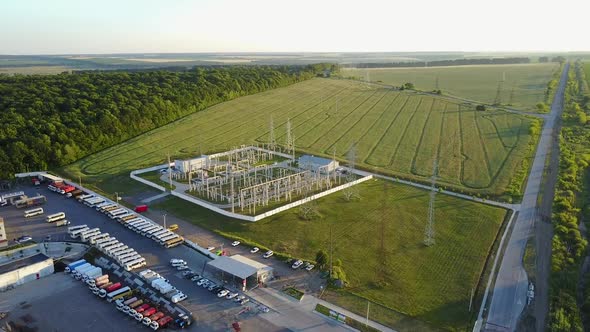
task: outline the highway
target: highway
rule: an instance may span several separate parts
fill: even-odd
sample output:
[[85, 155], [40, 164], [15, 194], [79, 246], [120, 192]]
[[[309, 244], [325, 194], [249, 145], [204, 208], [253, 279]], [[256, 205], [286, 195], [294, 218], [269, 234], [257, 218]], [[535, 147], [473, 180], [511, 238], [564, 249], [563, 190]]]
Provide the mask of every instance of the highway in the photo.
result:
[[486, 324], [484, 328], [487, 331], [515, 331], [519, 317], [527, 302], [526, 293], [528, 289], [528, 278], [522, 264], [526, 243], [532, 232], [537, 209], [537, 198], [540, 191], [546, 159], [551, 152], [552, 144], [552, 137], [555, 125], [561, 115], [563, 108], [564, 94], [569, 67], [569, 63], [564, 67], [559, 86], [552, 105], [550, 115], [546, 117], [531, 170], [529, 175], [519, 213], [512, 231], [510, 235], [495, 283]]

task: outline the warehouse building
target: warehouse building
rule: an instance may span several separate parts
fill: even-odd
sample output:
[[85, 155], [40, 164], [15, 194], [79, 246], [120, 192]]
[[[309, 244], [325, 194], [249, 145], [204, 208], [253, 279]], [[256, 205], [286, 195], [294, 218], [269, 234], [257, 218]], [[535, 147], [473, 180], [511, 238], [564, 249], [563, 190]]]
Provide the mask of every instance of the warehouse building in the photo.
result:
[[53, 259], [41, 253], [35, 255], [9, 262], [0, 266], [0, 291], [4, 291], [8, 288], [14, 287], [49, 275], [54, 273]]
[[271, 280], [273, 276], [273, 269], [270, 267], [240, 255], [234, 255], [232, 256], [221, 256], [207, 263], [208, 272], [212, 274], [220, 280], [229, 285], [245, 291], [256, 287], [261, 283]]
[[197, 171], [197, 170], [205, 168], [208, 160], [207, 156], [203, 155], [203, 156], [191, 159], [183, 160], [174, 160], [174, 166], [176, 171], [184, 173]]
[[335, 160], [308, 155], [302, 155], [298, 160], [299, 168], [307, 170], [310, 170], [314, 172], [325, 173], [329, 173], [335, 171], [339, 166], [339, 162]]

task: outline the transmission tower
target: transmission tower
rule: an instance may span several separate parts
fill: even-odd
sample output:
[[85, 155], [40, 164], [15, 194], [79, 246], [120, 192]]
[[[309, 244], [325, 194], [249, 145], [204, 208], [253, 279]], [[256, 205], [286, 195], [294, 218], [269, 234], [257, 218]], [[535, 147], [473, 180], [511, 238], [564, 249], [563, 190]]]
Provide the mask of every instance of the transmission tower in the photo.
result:
[[436, 180], [438, 171], [438, 162], [436, 158], [433, 163], [433, 174], [431, 178], [431, 188], [429, 205], [428, 216], [428, 222], [425, 231], [424, 244], [427, 246], [431, 246], [435, 244], [435, 228], [434, 224], [435, 220], [434, 208], [435, 198], [437, 192], [435, 184], [436, 184]]
[[294, 137], [292, 133], [291, 124], [290, 119], [287, 120], [286, 129], [286, 145], [287, 153], [290, 153], [292, 156], [294, 160], [295, 158], [295, 152]]
[[439, 91], [437, 90], [441, 89], [439, 87], [439, 76], [436, 76], [435, 83], [435, 90]]
[[501, 96], [503, 84], [503, 81], [499, 81], [498, 84], [496, 96], [494, 101], [494, 105], [500, 105], [501, 101]]
[[508, 104], [512, 106], [514, 101], [514, 87], [512, 87], [509, 99], [509, 103]]
[[275, 149], [275, 142], [274, 129], [274, 125], [272, 116], [271, 114], [270, 121], [269, 140], [269, 148], [274, 151]]
[[[355, 171], [356, 151], [356, 143], [353, 143], [347, 154], [348, 166], [349, 169], [346, 176], [346, 181], [347, 183], [351, 182], [355, 180], [354, 169]], [[346, 200], [349, 200], [353, 198], [360, 198], [358, 191], [355, 186], [350, 186], [343, 191]]]

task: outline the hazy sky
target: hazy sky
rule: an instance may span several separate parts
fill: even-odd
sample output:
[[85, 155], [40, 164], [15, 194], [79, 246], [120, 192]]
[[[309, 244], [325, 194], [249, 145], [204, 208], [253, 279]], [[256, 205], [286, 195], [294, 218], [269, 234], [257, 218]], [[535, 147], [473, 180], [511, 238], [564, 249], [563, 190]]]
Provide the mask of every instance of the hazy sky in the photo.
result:
[[240, 1], [218, 0], [0, 0], [0, 54], [57, 54], [80, 53], [169, 52], [236, 52], [259, 51], [292, 52], [351, 51], [355, 52], [384, 51], [590, 51], [587, 22], [588, 16], [587, 0], [423, 0], [383, 1], [370, 0], [348, 1], [316, 0], [244, 0]]

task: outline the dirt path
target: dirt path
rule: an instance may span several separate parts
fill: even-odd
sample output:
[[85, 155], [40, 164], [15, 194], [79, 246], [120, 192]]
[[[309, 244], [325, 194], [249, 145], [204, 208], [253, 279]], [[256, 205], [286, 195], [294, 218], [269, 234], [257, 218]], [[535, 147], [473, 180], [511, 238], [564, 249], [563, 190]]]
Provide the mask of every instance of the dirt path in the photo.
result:
[[549, 278], [551, 263], [552, 244], [553, 230], [551, 220], [552, 205], [557, 181], [559, 164], [559, 140], [560, 120], [558, 120], [554, 128], [551, 151], [551, 156], [545, 176], [545, 180], [542, 199], [535, 222], [535, 226], [536, 268], [535, 302], [534, 313], [536, 320], [536, 331], [543, 331], [545, 326], [546, 317], [548, 312], [548, 299]]

